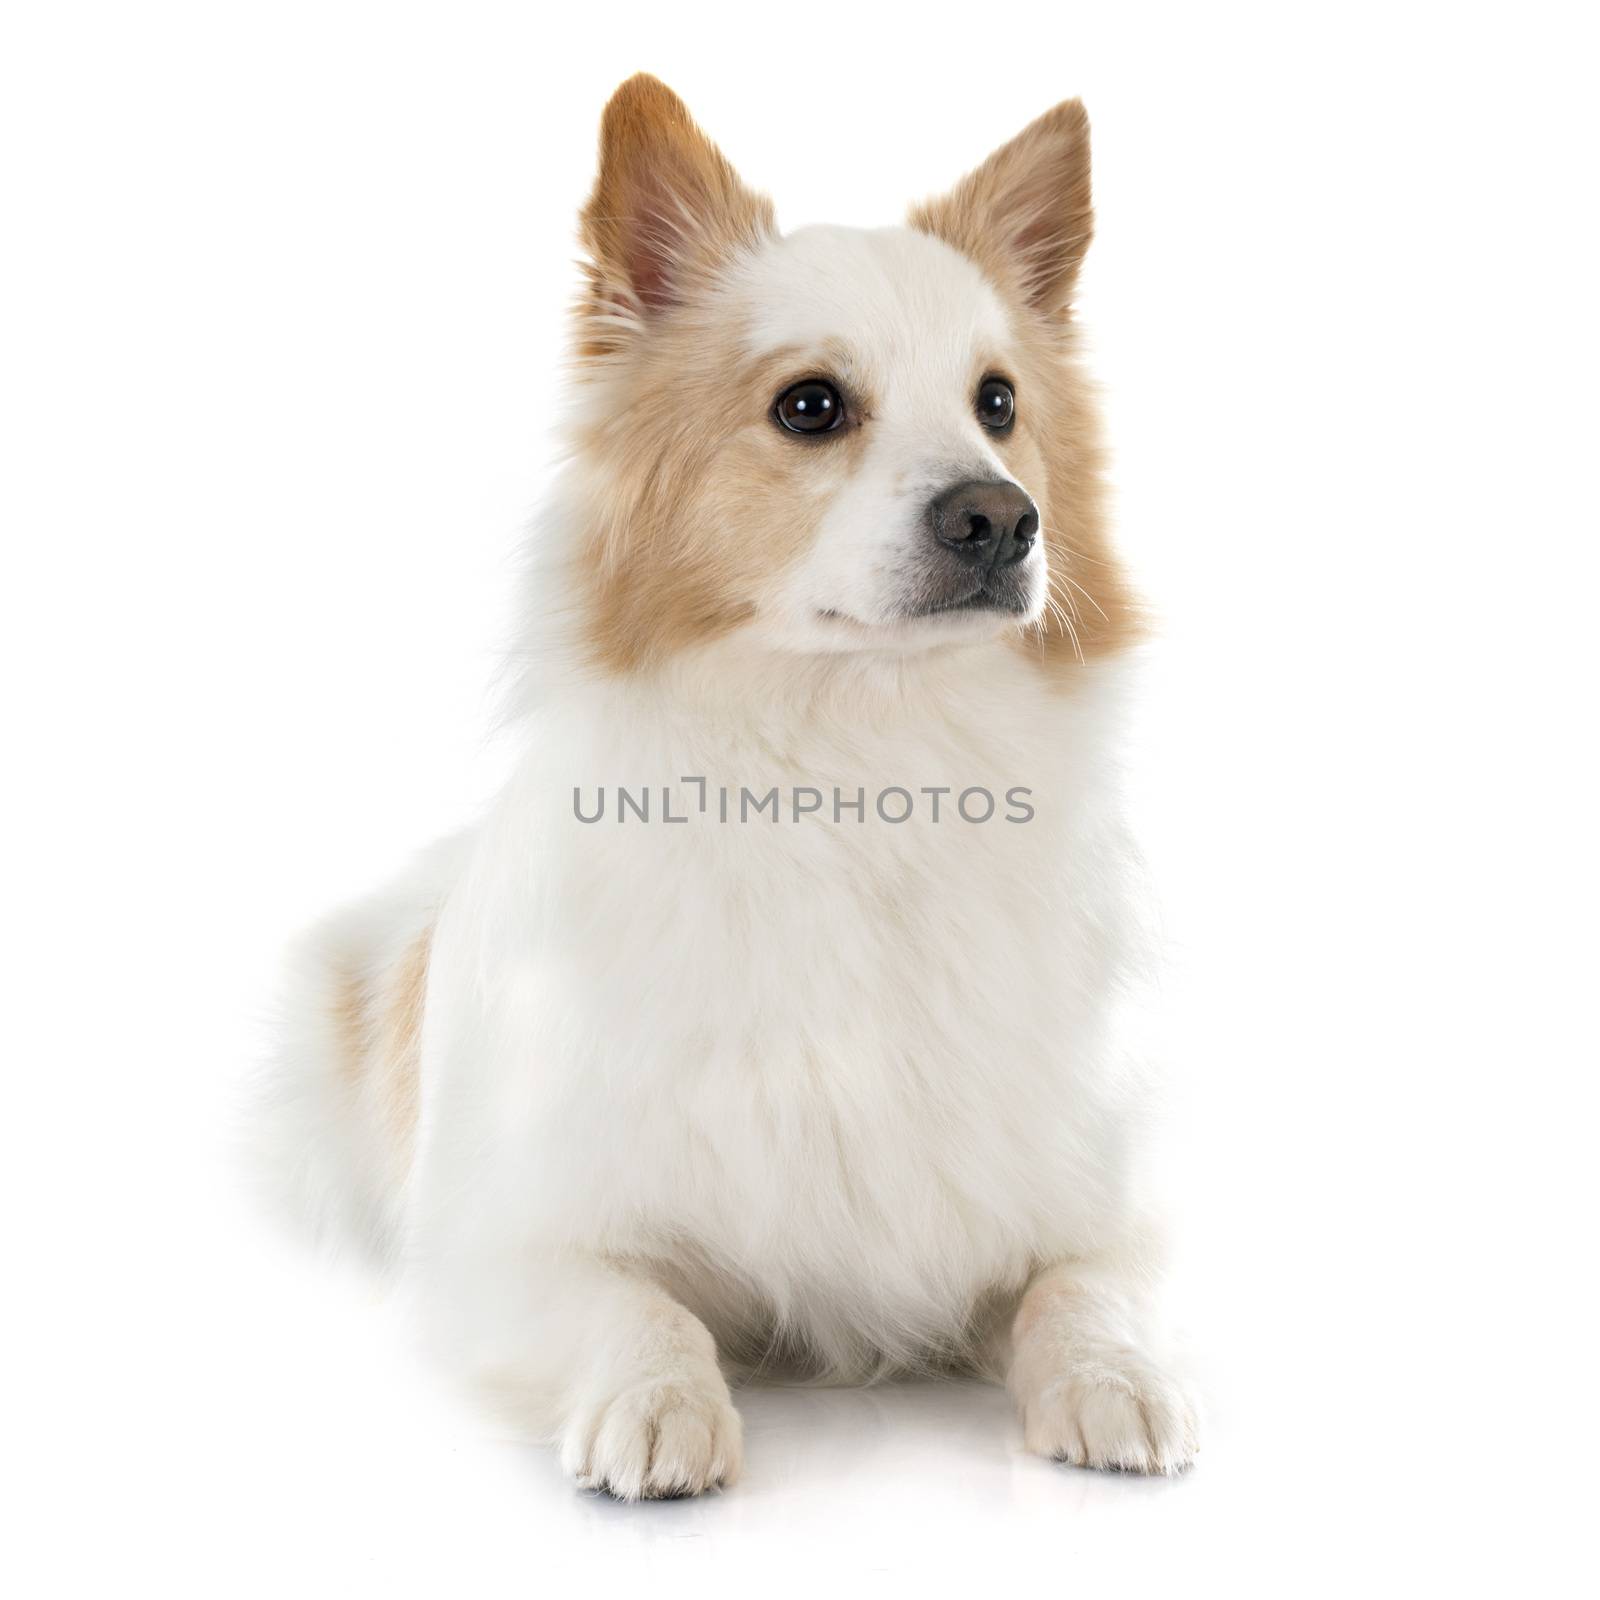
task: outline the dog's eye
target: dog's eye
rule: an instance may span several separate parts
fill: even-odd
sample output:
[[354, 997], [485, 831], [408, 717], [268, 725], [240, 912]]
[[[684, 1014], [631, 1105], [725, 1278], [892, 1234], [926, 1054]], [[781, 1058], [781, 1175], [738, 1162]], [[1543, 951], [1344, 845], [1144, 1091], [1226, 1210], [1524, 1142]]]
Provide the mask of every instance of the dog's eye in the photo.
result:
[[775, 415], [785, 428], [798, 433], [814, 434], [832, 430], [843, 420], [844, 408], [837, 390], [830, 384], [820, 380], [807, 380], [793, 386], [784, 392], [776, 402]]
[[1015, 413], [1015, 399], [1014, 392], [1008, 383], [998, 378], [988, 378], [981, 385], [977, 395], [976, 408], [979, 419], [987, 427], [996, 431], [1003, 431], [1011, 426]]

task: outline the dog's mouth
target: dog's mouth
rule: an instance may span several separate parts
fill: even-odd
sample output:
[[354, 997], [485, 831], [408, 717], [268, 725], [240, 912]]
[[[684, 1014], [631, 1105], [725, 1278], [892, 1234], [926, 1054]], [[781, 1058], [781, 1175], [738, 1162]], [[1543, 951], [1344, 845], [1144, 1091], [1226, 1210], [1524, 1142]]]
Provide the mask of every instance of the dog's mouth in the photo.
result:
[[926, 603], [907, 610], [902, 615], [902, 620], [919, 620], [946, 615], [979, 612], [993, 612], [1012, 615], [1022, 615], [1028, 609], [1026, 597], [1010, 585], [998, 588], [982, 585], [967, 594]]
[[983, 574], [962, 574], [966, 581], [947, 582], [931, 581], [921, 576], [906, 585], [888, 615], [869, 619], [842, 608], [820, 608], [814, 613], [819, 621], [867, 630], [892, 630], [919, 623], [937, 624], [941, 619], [984, 618], [1024, 621], [1032, 611], [1033, 598], [1029, 581], [1010, 572]]
[[[1027, 597], [1008, 586], [997, 588], [981, 586], [962, 595], [918, 602], [898, 611], [877, 626], [882, 626], [987, 613], [1008, 617], [1024, 617], [1029, 609]], [[874, 626], [850, 614], [833, 608], [824, 608], [816, 613], [819, 620], [861, 626]]]

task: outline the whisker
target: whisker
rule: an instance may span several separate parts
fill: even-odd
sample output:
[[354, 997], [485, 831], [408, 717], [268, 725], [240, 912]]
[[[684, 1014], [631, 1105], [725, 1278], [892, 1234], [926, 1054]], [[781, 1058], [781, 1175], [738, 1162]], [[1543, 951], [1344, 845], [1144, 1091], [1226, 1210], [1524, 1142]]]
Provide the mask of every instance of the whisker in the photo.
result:
[[1051, 596], [1047, 594], [1045, 603], [1048, 612], [1052, 614], [1067, 634], [1080, 664], [1085, 661], [1076, 629], [1071, 620]]
[[1067, 574], [1063, 572], [1059, 575], [1084, 597], [1100, 616], [1104, 620], [1109, 620], [1103, 610], [1090, 593]]
[[1042, 526], [1041, 532], [1077, 558], [1095, 565], [1110, 566], [1105, 560], [1091, 556], [1073, 544], [1067, 538], [1062, 529]]
[[1069, 592], [1059, 590], [1055, 587], [1057, 578], [1062, 575], [1052, 572], [1048, 575], [1047, 590], [1063, 603], [1075, 622], [1081, 619], [1076, 601]]

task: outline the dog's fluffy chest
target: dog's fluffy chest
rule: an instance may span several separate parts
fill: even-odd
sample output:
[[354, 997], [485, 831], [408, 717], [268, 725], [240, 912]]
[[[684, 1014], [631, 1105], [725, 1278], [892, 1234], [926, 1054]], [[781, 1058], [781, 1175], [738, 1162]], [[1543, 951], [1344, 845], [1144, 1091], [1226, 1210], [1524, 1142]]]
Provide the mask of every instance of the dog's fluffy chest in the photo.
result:
[[1094, 1226], [1102, 1121], [1114, 1091], [1101, 1003], [1121, 946], [1115, 823], [1100, 776], [1100, 710], [1087, 695], [1068, 706], [970, 692], [955, 675], [914, 707], [889, 707], [876, 727], [822, 718], [731, 729], [665, 715], [652, 703], [579, 706], [557, 720], [486, 830], [453, 922], [475, 934], [441, 965], [489, 984], [491, 1034], [477, 1048], [500, 1062], [498, 1082], [466, 1071], [521, 1144], [519, 1181], [544, 1224], [618, 1253], [707, 1263], [839, 1365], [838, 1328], [866, 1329], [880, 1348], [937, 1344], [991, 1284], [1023, 1274], [1030, 1256]]

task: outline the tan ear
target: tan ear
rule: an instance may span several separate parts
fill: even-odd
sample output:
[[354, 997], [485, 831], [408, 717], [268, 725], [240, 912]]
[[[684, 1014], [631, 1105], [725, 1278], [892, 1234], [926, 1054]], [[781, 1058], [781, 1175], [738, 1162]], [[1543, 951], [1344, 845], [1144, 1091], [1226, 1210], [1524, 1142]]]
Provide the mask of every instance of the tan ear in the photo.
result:
[[621, 85], [606, 106], [601, 125], [599, 172], [595, 189], [581, 216], [582, 240], [593, 258], [592, 285], [605, 310], [656, 314], [679, 303], [695, 281], [740, 249], [753, 245], [774, 228], [770, 201], [748, 190], [714, 144], [698, 129], [681, 99], [655, 77], [640, 73]]
[[1049, 317], [1062, 313], [1069, 307], [1073, 286], [1093, 233], [1088, 119], [1081, 101], [1069, 99], [1043, 115], [961, 181], [949, 194], [914, 208], [910, 225], [946, 241], [978, 262], [992, 278], [1033, 309]]

